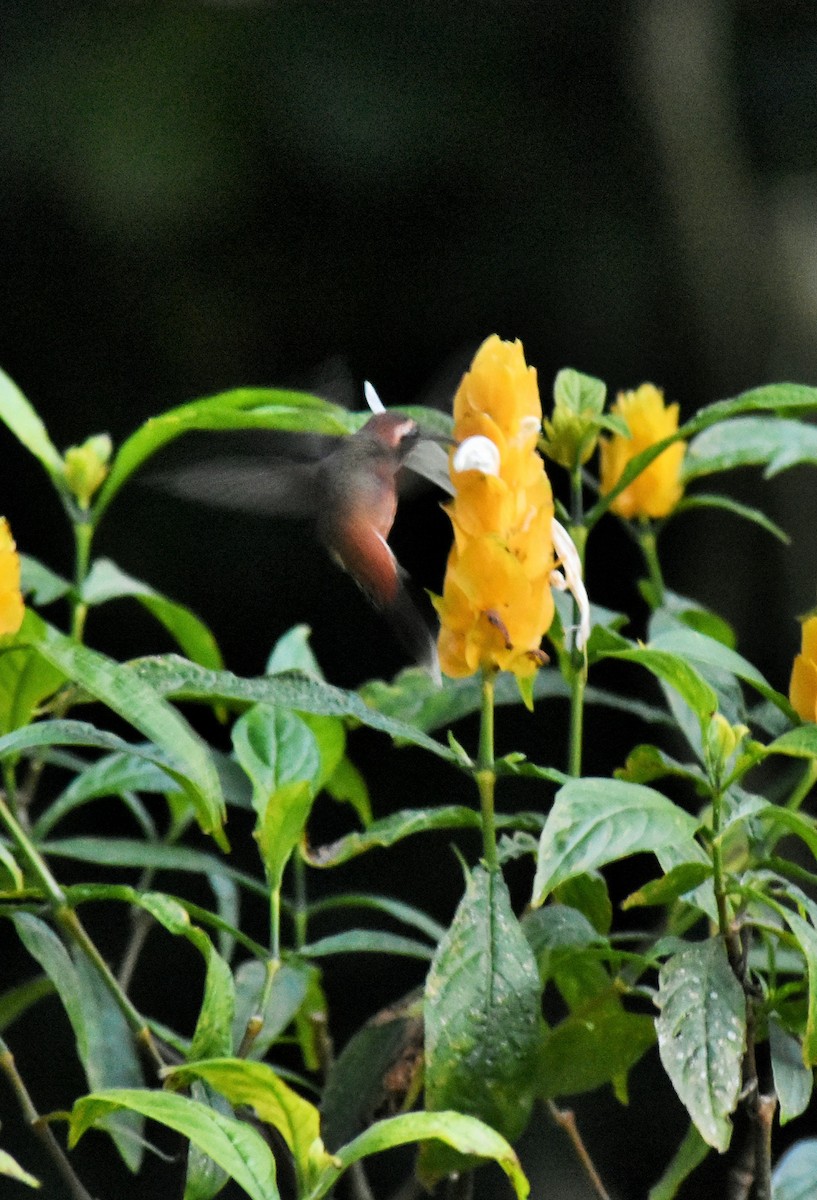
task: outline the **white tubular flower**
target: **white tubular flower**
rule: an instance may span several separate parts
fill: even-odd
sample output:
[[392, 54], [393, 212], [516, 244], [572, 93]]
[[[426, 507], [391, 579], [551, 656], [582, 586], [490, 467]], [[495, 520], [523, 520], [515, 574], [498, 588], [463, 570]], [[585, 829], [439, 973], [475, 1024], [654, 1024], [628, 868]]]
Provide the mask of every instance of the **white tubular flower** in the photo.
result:
[[365, 399], [371, 411], [376, 414], [386, 412], [385, 407], [373, 385], [367, 379], [363, 385]]
[[560, 591], [571, 591], [579, 610], [579, 621], [575, 643], [578, 649], [583, 650], [590, 636], [591, 628], [590, 603], [583, 581], [581, 564], [578, 552], [568, 532], [556, 519], [552, 520], [552, 535], [554, 550], [563, 572], [554, 569], [550, 577], [551, 585]]
[[500, 476], [500, 451], [496, 444], [489, 438], [483, 435], [475, 435], [466, 438], [460, 443], [454, 454], [452, 462], [452, 468], [454, 472], [461, 473], [468, 471], [478, 471], [485, 475]]

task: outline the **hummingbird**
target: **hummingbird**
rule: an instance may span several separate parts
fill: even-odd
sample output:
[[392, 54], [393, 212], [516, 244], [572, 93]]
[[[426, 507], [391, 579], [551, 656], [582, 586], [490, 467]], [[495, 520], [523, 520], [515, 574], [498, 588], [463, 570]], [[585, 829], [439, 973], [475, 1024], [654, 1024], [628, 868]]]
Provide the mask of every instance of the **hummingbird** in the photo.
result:
[[397, 512], [397, 476], [405, 466], [450, 491], [447, 455], [438, 438], [424, 433], [412, 417], [385, 409], [371, 384], [363, 385], [373, 414], [356, 433], [338, 439], [330, 451], [314, 463], [251, 458], [229, 458], [195, 464], [153, 478], [162, 490], [237, 511], [311, 518], [317, 536], [335, 562], [351, 576], [371, 602], [382, 613], [409, 654], [439, 682], [440, 676], [435, 639], [411, 594], [412, 584], [387, 542]]

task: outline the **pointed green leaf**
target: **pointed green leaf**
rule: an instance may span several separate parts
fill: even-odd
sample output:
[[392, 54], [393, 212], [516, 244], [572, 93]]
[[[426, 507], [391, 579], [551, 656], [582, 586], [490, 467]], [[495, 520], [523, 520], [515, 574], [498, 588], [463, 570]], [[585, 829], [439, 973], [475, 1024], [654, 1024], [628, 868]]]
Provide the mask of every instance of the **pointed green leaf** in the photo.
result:
[[319, 958], [337, 954], [360, 953], [377, 953], [399, 955], [431, 961], [435, 948], [420, 941], [386, 931], [376, 930], [352, 929], [328, 935], [302, 947], [300, 951], [306, 958]]
[[806, 961], [809, 986], [807, 1023], [803, 1039], [802, 1054], [804, 1063], [808, 1068], [817, 1065], [817, 929], [798, 914], [785, 909], [784, 915], [798, 943]]
[[315, 737], [303, 720], [290, 711], [258, 703], [235, 722], [232, 733], [232, 740], [237, 759], [253, 784], [253, 803], [258, 814], [263, 812], [270, 797], [285, 785], [295, 783], [314, 784], [320, 772], [321, 761]]
[[223, 666], [221, 654], [215, 639], [208, 626], [186, 606], [173, 601], [152, 589], [149, 585], [128, 575], [109, 559], [98, 559], [94, 563], [82, 589], [82, 598], [90, 606], [100, 605], [115, 599], [134, 598], [165, 627], [189, 659], [207, 668], [218, 670]]
[[629, 1012], [622, 1007], [620, 995], [612, 988], [572, 1012], [547, 1033], [536, 1068], [539, 1073], [539, 1091], [544, 1098], [555, 1098], [592, 1091], [608, 1083], [623, 1079], [654, 1044], [656, 1037], [654, 1023], [649, 1016]]
[[38, 560], [28, 555], [20, 554], [21, 578], [21, 590], [24, 596], [31, 596], [35, 606], [45, 606], [64, 596], [71, 591], [72, 583], [57, 574]]
[[703, 508], [715, 508], [726, 512], [757, 525], [787, 546], [792, 540], [786, 532], [759, 509], [739, 503], [731, 497], [698, 493], [683, 498], [675, 508], [675, 513]]
[[745, 995], [730, 966], [722, 940], [715, 937], [694, 945], [670, 958], [661, 968], [656, 1002], [661, 1011], [656, 1021], [661, 1060], [675, 1089], [704, 1140], [722, 1153], [727, 1149], [731, 1136], [730, 1115], [737, 1105], [741, 1082], [741, 1070], [746, 1038]]
[[712, 876], [713, 870], [711, 863], [693, 862], [682, 863], [670, 869], [661, 879], [651, 880], [625, 898], [621, 903], [621, 909], [626, 910], [635, 907], [668, 905], [696, 888]]
[[351, 718], [367, 726], [388, 734], [396, 740], [419, 746], [449, 761], [457, 761], [451, 750], [408, 723], [384, 715], [369, 707], [356, 692], [346, 691], [298, 671], [288, 671], [262, 678], [242, 679], [229, 672], [211, 672], [174, 655], [140, 660], [130, 668], [160, 694], [180, 699], [248, 703], [260, 702], [299, 712]]
[[[91, 1088], [115, 1084], [141, 1085], [142, 1076], [130, 1032], [120, 1011], [96, 970], [84, 957], [72, 958], [59, 938], [50, 927], [33, 915], [20, 913], [12, 918], [20, 940], [50, 978], [59, 996], [72, 1027], [76, 1041], [77, 1053]], [[124, 1115], [116, 1118], [107, 1128], [123, 1159], [132, 1170], [138, 1170], [144, 1149], [139, 1138], [142, 1126], [137, 1117]]]
[[718, 424], [697, 435], [689, 445], [684, 465], [683, 475], [685, 482], [715, 473], [747, 466], [766, 466], [765, 476], [769, 478], [797, 464], [817, 462], [817, 429], [807, 423], [793, 419], [754, 417], [741, 417]]
[[6, 1151], [0, 1149], [0, 1176], [8, 1177], [33, 1188], [39, 1188], [42, 1186], [39, 1180], [28, 1172]]
[[223, 873], [254, 893], [266, 897], [269, 891], [263, 882], [232, 867], [214, 855], [189, 847], [147, 843], [138, 839], [99, 837], [91, 836], [48, 840], [39, 848], [49, 856], [64, 857], [100, 865], [187, 871], [207, 875]]
[[813, 1086], [813, 1070], [804, 1065], [802, 1047], [799, 1041], [784, 1030], [776, 1020], [769, 1018], [769, 1036], [773, 1077], [779, 1105], [781, 1126], [805, 1112], [809, 1104]]
[[[304, 851], [304, 856], [311, 865], [317, 867], [335, 866], [376, 847], [388, 847], [405, 838], [419, 833], [462, 828], [480, 829], [480, 817], [474, 810], [461, 806], [447, 806], [438, 808], [403, 810], [375, 822], [362, 831], [356, 831], [324, 846]], [[497, 828], [513, 827], [530, 828], [538, 833], [541, 826], [538, 820], [532, 822], [526, 813], [497, 818]]]
[[279, 1200], [274, 1159], [270, 1149], [260, 1134], [245, 1122], [218, 1113], [204, 1104], [175, 1093], [136, 1089], [110, 1089], [80, 1098], [73, 1107], [70, 1123], [69, 1144], [72, 1148], [88, 1129], [101, 1122], [107, 1123], [111, 1113], [126, 1110], [138, 1113], [172, 1128], [193, 1142], [241, 1186], [252, 1200]]
[[207, 966], [203, 999], [188, 1056], [191, 1061], [228, 1055], [232, 1052], [232, 1033], [236, 1002], [234, 982], [229, 966], [217, 951], [205, 934], [198, 932], [195, 942], [204, 955]]
[[718, 640], [691, 629], [675, 628], [651, 638], [650, 646], [657, 650], [679, 656], [703, 669], [707, 667], [730, 674], [748, 684], [793, 720], [794, 715], [787, 698], [773, 689], [760, 672], [742, 656]]
[[4, 649], [0, 654], [0, 734], [23, 727], [31, 719], [39, 704], [57, 691], [65, 680], [64, 674], [45, 661], [30, 647], [23, 646]]
[[266, 676], [290, 670], [296, 670], [323, 678], [322, 672], [309, 642], [312, 630], [308, 625], [302, 624], [292, 627], [278, 639], [268, 660], [265, 671]]
[[205, 1080], [234, 1106], [246, 1105], [252, 1107], [260, 1120], [278, 1130], [292, 1153], [299, 1182], [299, 1190], [303, 1194], [315, 1174], [332, 1161], [320, 1142], [320, 1116], [317, 1108], [299, 1095], [277, 1075], [269, 1064], [232, 1058], [221, 1058], [196, 1063], [168, 1071], [168, 1078], [183, 1083], [192, 1077]]
[[149, 758], [142, 758], [135, 754], [119, 752], [104, 756], [78, 773], [67, 787], [38, 819], [33, 828], [33, 834], [38, 840], [47, 836], [57, 823], [77, 807], [99, 797], [120, 795], [128, 791], [148, 792], [162, 794], [177, 790], [178, 785], [155, 761], [155, 755], [148, 750]]
[[320, 1200], [330, 1192], [340, 1175], [350, 1166], [368, 1156], [397, 1146], [415, 1142], [439, 1142], [455, 1151], [458, 1158], [494, 1160], [508, 1177], [519, 1200], [526, 1200], [530, 1187], [517, 1156], [508, 1142], [496, 1131], [476, 1118], [459, 1112], [410, 1112], [377, 1122], [349, 1143], [338, 1149], [334, 1156], [335, 1163], [323, 1170], [305, 1200]]
[[133, 671], [59, 633], [29, 610], [21, 632], [41, 656], [95, 698], [105, 704], [155, 743], [167, 757], [167, 769], [177, 779], [193, 804], [197, 818], [204, 832], [212, 834], [224, 849], [227, 845], [222, 828], [225, 812], [218, 776], [205, 744], [182, 717]]
[[[381, 1010], [351, 1037], [340, 1054], [331, 1064], [321, 1104], [322, 1130], [327, 1147], [333, 1151], [360, 1133], [382, 1112], [393, 1111], [404, 1103], [415, 1088], [419, 1091], [423, 1066], [423, 1004], [421, 992], [416, 992]], [[395, 1065], [399, 1070], [399, 1080], [395, 1081]]]
[[537, 906], [563, 881], [632, 854], [659, 850], [668, 845], [688, 845], [690, 859], [695, 857], [694, 833], [698, 822], [653, 789], [620, 781], [591, 778], [569, 782], [558, 792], [542, 833], [532, 902]]
[[54, 446], [40, 417], [18, 387], [6, 373], [0, 370], [0, 418], [18, 439], [42, 464], [53, 479], [61, 477], [63, 466], [62, 457]]
[[716, 694], [703, 677], [680, 655], [653, 645], [623, 651], [619, 650], [611, 652], [608, 657], [634, 662], [644, 667], [675, 690], [696, 714], [701, 722], [707, 719], [719, 708]]
[[[437, 1111], [451, 1108], [479, 1117], [512, 1141], [521, 1134], [529, 1119], [535, 1094], [534, 1064], [542, 1040], [540, 981], [533, 953], [512, 910], [506, 885], [500, 873], [477, 866], [469, 877], [466, 890], [446, 937], [440, 942], [427, 978], [424, 1012], [426, 1045], [425, 1089], [427, 1109]], [[441, 1176], [463, 1164], [443, 1147], [427, 1145], [421, 1151], [421, 1174], [427, 1177]], [[496, 1046], [497, 1030], [501, 1030], [501, 1049]]]

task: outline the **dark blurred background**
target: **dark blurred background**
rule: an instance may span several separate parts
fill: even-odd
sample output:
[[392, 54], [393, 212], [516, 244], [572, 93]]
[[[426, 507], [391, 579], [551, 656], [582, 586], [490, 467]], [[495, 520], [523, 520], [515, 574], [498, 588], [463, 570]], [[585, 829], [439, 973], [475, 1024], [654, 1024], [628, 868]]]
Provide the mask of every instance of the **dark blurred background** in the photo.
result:
[[[0, 363], [39, 409], [60, 449], [103, 430], [119, 442], [148, 416], [187, 400], [241, 384], [319, 386], [358, 405], [362, 378], [372, 379], [386, 402], [448, 404], [458, 375], [488, 333], [521, 338], [547, 404], [555, 371], [566, 364], [604, 378], [611, 392], [651, 379], [689, 416], [697, 406], [771, 380], [817, 381], [817, 8], [806, 0], [633, 0], [629, 3], [303, 3], [7, 3], [0, 8]], [[260, 673], [272, 643], [291, 623], [306, 621], [328, 678], [347, 687], [402, 665], [400, 650], [348, 579], [288, 525], [199, 509], [134, 485], [122, 495], [101, 528], [96, 550], [196, 610], [212, 624], [233, 670]], [[799, 634], [794, 617], [814, 604], [817, 586], [810, 477], [802, 467], [768, 484], [751, 472], [727, 482], [733, 496], [764, 505], [795, 539], [790, 550], [722, 513], [684, 515], [663, 538], [668, 585], [717, 608], [739, 628], [740, 648], [784, 691]], [[22, 549], [65, 571], [72, 562], [66, 528], [37, 466], [1, 431], [0, 502]], [[616, 1197], [642, 1196], [668, 1154], [639, 1118], [629, 1126], [605, 1099], [586, 1113], [593, 1137], [616, 1128], [616, 1143], [600, 1151]], [[424, 586], [439, 588], [450, 534], [436, 496], [420, 495], [402, 506], [393, 540], [400, 557]], [[631, 609], [639, 563], [613, 523], [591, 541], [589, 591], [600, 602]], [[92, 616], [89, 640], [118, 657], [170, 648], [147, 618], [112, 606]], [[381, 740], [364, 740], [357, 755], [384, 810], [395, 762]], [[336, 984], [368, 1015], [406, 983], [402, 968], [361, 1000], [357, 980], [341, 973]], [[590, 767], [606, 771], [618, 761], [620, 728], [596, 718]], [[425, 881], [429, 905], [450, 916], [460, 885], [445, 846], [445, 879]], [[542, 760], [540, 719], [506, 729]], [[541, 1195], [572, 1195], [544, 1168]], [[669, 1149], [683, 1127], [670, 1099]], [[423, 774], [406, 768], [406, 788], [417, 797]], [[161, 455], [164, 468], [183, 458], [179, 444]]]

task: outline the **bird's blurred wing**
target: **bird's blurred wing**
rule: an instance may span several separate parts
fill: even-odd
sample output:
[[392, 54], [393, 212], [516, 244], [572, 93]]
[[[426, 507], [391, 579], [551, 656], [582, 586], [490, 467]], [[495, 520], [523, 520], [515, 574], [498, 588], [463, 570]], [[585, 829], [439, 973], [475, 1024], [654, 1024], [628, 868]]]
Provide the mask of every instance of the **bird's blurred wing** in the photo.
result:
[[428, 480], [445, 491], [449, 495], [453, 495], [453, 487], [450, 475], [448, 454], [444, 448], [437, 442], [422, 438], [410, 451], [402, 464], [416, 474]]
[[253, 459], [242, 457], [218, 457], [151, 476], [146, 482], [151, 487], [177, 497], [213, 507], [255, 515], [306, 517], [314, 515], [317, 503], [315, 488], [315, 463], [295, 463], [279, 459]]

